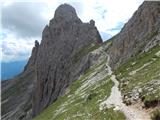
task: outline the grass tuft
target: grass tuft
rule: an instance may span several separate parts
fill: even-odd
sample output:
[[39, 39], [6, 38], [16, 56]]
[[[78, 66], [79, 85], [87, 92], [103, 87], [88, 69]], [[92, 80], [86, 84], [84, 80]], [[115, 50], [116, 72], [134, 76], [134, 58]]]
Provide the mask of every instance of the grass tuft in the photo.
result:
[[152, 120], [160, 120], [160, 109], [157, 109], [153, 111], [151, 117]]

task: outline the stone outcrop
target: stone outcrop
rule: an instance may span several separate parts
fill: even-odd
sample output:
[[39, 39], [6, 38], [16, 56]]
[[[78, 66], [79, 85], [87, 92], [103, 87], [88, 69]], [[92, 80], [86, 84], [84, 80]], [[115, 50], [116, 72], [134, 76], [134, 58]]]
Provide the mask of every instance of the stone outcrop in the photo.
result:
[[154, 46], [158, 43], [160, 43], [160, 38], [159, 40], [158, 34], [160, 34], [160, 2], [156, 1], [151, 2], [147, 2], [145, 1], [134, 14], [131, 19], [127, 22], [123, 28], [120, 33], [113, 37], [112, 43], [109, 49], [109, 53], [111, 57], [110, 64], [113, 69], [115, 69], [121, 64], [125, 62], [125, 60], [129, 59], [130, 57], [134, 57], [137, 53], [146, 51]]
[[24, 71], [28, 71], [26, 70], [33, 68], [34, 70], [36, 61], [37, 58], [37, 54], [39, 45], [39, 43], [36, 39], [35, 44], [35, 45], [32, 50], [32, 54], [28, 61], [27, 65], [25, 66]]
[[36, 39], [34, 48], [32, 50], [32, 54], [26, 66], [25, 67], [23, 72], [14, 78], [10, 80], [4, 81], [2, 83], [2, 119], [6, 120], [10, 119], [15, 120], [19, 119], [24, 120], [28, 120], [32, 119], [32, 115], [34, 116], [36, 115], [53, 102], [60, 96], [64, 93], [66, 88], [83, 73], [87, 69], [93, 64], [90, 60], [90, 54], [88, 57], [86, 56], [90, 49], [95, 49], [102, 41], [100, 35], [95, 26], [95, 22], [92, 20], [88, 23], [84, 23], [78, 18], [75, 10], [72, 6], [65, 4], [59, 6], [55, 12], [54, 18], [50, 22], [44, 29], [42, 35], [42, 40], [40, 45]]
[[10, 80], [2, 81], [2, 87], [1, 85], [2, 95], [2, 110], [1, 114], [2, 116], [2, 120], [31, 120], [32, 118], [32, 99], [33, 87], [35, 83], [36, 78], [35, 73], [35, 63], [38, 46], [39, 45], [37, 41], [35, 42], [35, 46], [32, 51], [32, 55], [29, 60], [27, 65], [25, 67], [23, 72], [17, 76]]
[[[36, 81], [34, 93], [33, 98], [33, 116], [35, 116], [45, 108], [52, 103], [60, 96], [64, 93], [67, 87], [82, 74], [85, 70], [89, 68], [90, 64], [89, 61], [85, 61], [82, 63], [80, 62], [83, 56], [79, 57], [78, 56], [80, 51], [82, 52], [84, 48], [86, 48], [90, 46], [95, 46], [101, 43], [102, 41], [100, 36], [95, 26], [95, 24], [93, 20], [89, 23], [82, 23], [82, 22], [77, 16], [75, 9], [71, 6], [67, 4], [62, 4], [64, 5], [61, 5], [56, 9], [54, 17], [50, 22], [44, 29], [42, 35], [42, 40], [40, 45], [38, 45], [38, 50], [36, 60]], [[75, 61], [75, 57], [79, 58], [80, 59]]]

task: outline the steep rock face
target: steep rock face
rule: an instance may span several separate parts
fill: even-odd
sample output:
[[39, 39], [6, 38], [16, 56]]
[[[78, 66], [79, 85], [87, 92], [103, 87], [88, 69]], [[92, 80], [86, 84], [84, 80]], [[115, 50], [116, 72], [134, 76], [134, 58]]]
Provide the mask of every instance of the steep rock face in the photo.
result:
[[35, 44], [35, 45], [32, 50], [32, 54], [28, 61], [27, 65], [25, 66], [24, 71], [28, 71], [26, 70], [33, 68], [34, 70], [35, 66], [35, 65], [37, 57], [38, 50], [39, 44], [39, 43], [36, 39]]
[[[81, 62], [81, 58], [77, 57], [78, 53], [88, 46], [93, 46], [97, 45], [102, 42], [101, 38], [95, 26], [94, 27], [94, 23], [93, 19], [90, 23], [82, 23], [82, 22], [77, 16], [75, 9], [69, 5], [65, 4], [59, 6], [55, 12], [54, 18], [50, 21], [49, 25], [46, 26], [42, 34], [42, 39], [41, 43], [38, 47], [38, 49], [36, 61], [36, 81], [34, 93], [33, 98], [33, 116], [37, 115], [40, 112], [54, 101], [61, 95], [65, 92], [65, 90], [70, 84], [72, 82], [90, 66], [90, 64], [89, 60], [83, 61], [83, 63]], [[80, 59], [75, 61], [75, 56]]]
[[32, 50], [32, 54], [26, 66], [25, 67], [23, 72], [14, 78], [10, 80], [2, 81], [2, 87], [1, 85], [2, 95], [2, 112], [1, 112], [3, 120], [30, 120], [32, 119], [31, 114], [32, 116], [32, 103], [33, 87], [35, 83], [36, 78], [35, 71], [35, 64], [38, 48], [39, 44], [38, 41], [35, 41], [35, 45], [33, 49]]
[[160, 25], [160, 2], [156, 1], [158, 2], [153, 1], [155, 2], [144, 2], [134, 14], [132, 18], [126, 23], [124, 27], [119, 34], [112, 38], [113, 40], [111, 45], [109, 49], [110, 59], [111, 57], [110, 64], [114, 70], [116, 68], [122, 63], [124, 63], [124, 61], [138, 53], [141, 52], [148, 50], [154, 46], [158, 43], [160, 43], [160, 40], [158, 36], [160, 29], [159, 31]]

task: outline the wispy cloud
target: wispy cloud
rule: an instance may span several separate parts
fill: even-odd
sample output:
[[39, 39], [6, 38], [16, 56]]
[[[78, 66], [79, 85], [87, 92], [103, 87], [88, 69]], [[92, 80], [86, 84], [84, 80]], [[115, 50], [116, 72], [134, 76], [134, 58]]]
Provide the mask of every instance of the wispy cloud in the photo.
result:
[[42, 16], [42, 12], [40, 11], [44, 11], [45, 7], [42, 3], [31, 3], [19, 2], [15, 2], [7, 6], [2, 6], [2, 12], [1, 10], [2, 16], [2, 29], [6, 29], [12, 31], [12, 33], [19, 37], [25, 38], [26, 37], [35, 37], [40, 36], [42, 31], [44, 27], [47, 22], [47, 20]]
[[19, 61], [23, 60], [28, 59], [31, 53], [31, 50], [34, 44], [34, 42], [35, 38], [30, 39], [29, 37], [29, 39], [25, 38], [27, 39], [18, 38], [13, 34], [9, 32], [7, 33], [9, 33], [3, 40], [2, 38], [1, 46], [2, 54], [1, 61], [4, 62]]
[[1, 3], [2, 19], [2, 32], [0, 32], [1, 46], [2, 53], [2, 57], [1, 61], [6, 62], [21, 60], [27, 59], [30, 56], [31, 50], [34, 45], [34, 40], [36, 39], [41, 40], [41, 34], [43, 29], [46, 24], [48, 24], [49, 20], [53, 18], [55, 9], [61, 4], [66, 3], [71, 4], [76, 10], [78, 15], [83, 22], [88, 22], [92, 19], [96, 21], [96, 25], [103, 39], [105, 40], [118, 33], [124, 25], [143, 1], [143, 0], [101, 0], [64, 0], [28, 0], [26, 3], [26, 0], [1, 0], [2, 4]]

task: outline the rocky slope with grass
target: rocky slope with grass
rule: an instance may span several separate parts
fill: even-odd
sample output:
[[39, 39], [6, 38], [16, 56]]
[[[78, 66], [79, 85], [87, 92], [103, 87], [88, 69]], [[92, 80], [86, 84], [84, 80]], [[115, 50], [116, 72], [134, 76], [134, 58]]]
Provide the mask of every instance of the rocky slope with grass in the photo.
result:
[[[101, 54], [89, 55], [87, 53], [99, 47], [102, 42], [102, 40], [93, 20], [88, 23], [83, 23], [78, 17], [75, 9], [71, 6], [67, 4], [63, 4], [56, 9], [54, 17], [44, 29], [42, 35], [42, 40], [40, 44], [35, 40], [35, 46], [32, 51], [32, 54], [27, 64], [24, 69], [24, 72], [13, 80], [3, 83], [2, 88], [3, 89], [2, 93], [3, 103], [2, 107], [3, 111], [2, 110], [3, 119], [29, 119], [27, 116], [29, 110], [29, 115], [35, 116], [56, 100], [57, 100], [59, 96], [63, 95], [70, 84], [74, 81], [89, 68], [93, 64], [97, 63], [98, 58], [101, 58]], [[24, 109], [27, 100], [29, 109], [25, 112]], [[34, 78], [30, 78], [31, 75]], [[20, 105], [18, 107], [18, 101]], [[24, 113], [18, 113], [24, 111]], [[12, 86], [12, 81], [14, 83]], [[15, 111], [20, 111], [17, 113]], [[82, 56], [86, 56], [85, 58]], [[27, 88], [30, 87], [30, 89]]]
[[31, 117], [32, 111], [32, 98], [33, 88], [36, 76], [34, 71], [34, 67], [32, 65], [32, 68], [28, 68], [20, 74], [12, 79], [10, 80], [8, 80], [2, 81], [1, 86], [1, 116], [2, 114], [1, 119], [4, 120], [29, 120], [33, 117]]
[[[136, 55], [134, 58], [130, 58], [127, 62], [120, 66], [115, 72], [116, 76], [120, 83], [120, 85], [119, 87], [121, 91], [123, 96], [123, 100], [126, 105], [137, 106], [138, 109], [144, 109], [149, 114], [153, 114], [156, 109], [160, 109], [160, 73], [159, 75], [160, 71], [160, 45], [157, 44], [156, 46], [151, 49], [147, 52]], [[160, 112], [159, 115], [160, 117]], [[157, 120], [159, 119], [154, 119]]]
[[112, 86], [114, 85], [110, 78], [110, 74], [108, 74], [107, 65], [106, 67], [107, 60], [107, 56], [105, 50], [105, 46], [101, 46], [101, 47], [88, 53], [89, 54], [83, 57], [85, 58], [89, 55], [97, 56], [97, 55], [102, 57], [98, 57], [97, 61], [87, 70], [86, 70], [84, 74], [82, 75], [67, 88], [64, 95], [62, 96], [56, 101], [42, 112], [41, 114], [34, 118], [34, 120], [82, 120], [80, 119], [87, 120], [100, 120], [109, 118], [110, 119], [114, 120], [118, 119], [120, 120], [124, 120], [125, 118], [124, 114], [120, 111], [114, 111], [113, 108], [106, 109], [102, 110], [100, 110], [100, 103], [105, 100], [110, 96]]
[[88, 23], [83, 23], [77, 16], [75, 9], [69, 5], [65, 4], [58, 7], [53, 18], [45, 28], [42, 35], [42, 40], [40, 44], [36, 41], [29, 61], [25, 68], [24, 72], [9, 82], [8, 80], [2, 84], [2, 119], [6, 120], [11, 119], [15, 120], [19, 119], [24, 120], [31, 120], [31, 113], [34, 120], [100, 120], [104, 119], [117, 120], [150, 120], [151, 118], [154, 120], [159, 120], [160, 116], [160, 93], [159, 87], [160, 83], [160, 11], [160, 2], [144, 2], [129, 21], [125, 25], [121, 32], [109, 40], [103, 43], [99, 34], [95, 26], [95, 22], [92, 20]]
[[[149, 50], [149, 51], [142, 54], [137, 54], [134, 58], [129, 60], [124, 64], [119, 67], [115, 72], [111, 72], [111, 69], [108, 64], [107, 59], [108, 57], [105, 50], [107, 46], [103, 45], [103, 46], [89, 53], [90, 54], [97, 54], [101, 53], [101, 59], [89, 69], [74, 82], [70, 85], [63, 96], [62, 96], [56, 101], [42, 112], [41, 114], [34, 118], [34, 120], [82, 120], [80, 119], [89, 120], [100, 120], [105, 119], [118, 120], [116, 119], [123, 120], [151, 120], [151, 118], [154, 120], [158, 120], [160, 113], [158, 110], [160, 107], [158, 103], [160, 98], [159, 93], [160, 93], [159, 89], [160, 73], [159, 75], [160, 67], [159, 69], [160, 56], [159, 58], [160, 45], [158, 45]], [[151, 61], [153, 62], [151, 64], [147, 63]], [[136, 73], [135, 70], [139, 70]]]
[[112, 69], [116, 69], [119, 65], [124, 63], [128, 58], [133, 57], [140, 52], [142, 52], [147, 51], [158, 43], [160, 43], [160, 41], [158, 37], [157, 39], [157, 35], [159, 31], [160, 25], [160, 2], [156, 1], [152, 2], [149, 2], [145, 1], [133, 15], [131, 19], [127, 22], [120, 32], [120, 33], [113, 37], [112, 39], [112, 43], [109, 50], [110, 58], [111, 56], [110, 64], [112, 68]]
[[[144, 2], [140, 7], [134, 14], [132, 18], [126, 24], [119, 34], [118, 34], [105, 43], [99, 48], [87, 54], [92, 54], [96, 51], [98, 51], [106, 56], [104, 60], [105, 62], [95, 64], [95, 67], [87, 70], [85, 74], [81, 76], [67, 89], [66, 94], [61, 97], [54, 103], [46, 109], [38, 116], [34, 120], [53, 120], [51, 119], [59, 120], [63, 119], [67, 120], [82, 119], [92, 120], [101, 119], [112, 119], [110, 120], [121, 119], [137, 120], [139, 119], [144, 120], [148, 120], [152, 119], [157, 120], [159, 119], [159, 102], [160, 98], [159, 94], [160, 68], [159, 69], [160, 61], [159, 56], [160, 46], [160, 37], [159, 39], [160, 31], [160, 21], [159, 16], [160, 10], [160, 6], [159, 2]], [[114, 71], [113, 71], [112, 75], [109, 71], [110, 65]], [[110, 57], [109, 63], [107, 63], [107, 59], [108, 55], [105, 53], [108, 53]], [[104, 71], [106, 73], [103, 75], [100, 73]], [[104, 80], [103, 77], [107, 77]], [[105, 47], [105, 50], [102, 48]]]
[[[55, 12], [54, 18], [50, 22], [44, 29], [42, 36], [42, 40], [38, 48], [35, 72], [36, 70], [36, 81], [33, 98], [33, 116], [38, 114], [45, 108], [56, 100], [60, 96], [64, 94], [67, 87], [82, 74], [85, 70], [89, 68], [92, 63], [90, 61], [90, 57], [86, 58], [87, 59], [82, 59], [84, 55], [83, 55], [82, 51], [86, 49], [87, 50], [94, 49], [103, 42], [96, 28], [93, 20], [90, 21], [90, 23], [83, 23], [77, 16], [75, 9], [71, 6], [67, 4], [63, 4], [58, 7]], [[96, 60], [96, 55], [95, 58]]]

